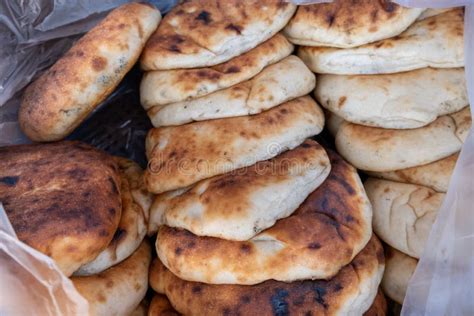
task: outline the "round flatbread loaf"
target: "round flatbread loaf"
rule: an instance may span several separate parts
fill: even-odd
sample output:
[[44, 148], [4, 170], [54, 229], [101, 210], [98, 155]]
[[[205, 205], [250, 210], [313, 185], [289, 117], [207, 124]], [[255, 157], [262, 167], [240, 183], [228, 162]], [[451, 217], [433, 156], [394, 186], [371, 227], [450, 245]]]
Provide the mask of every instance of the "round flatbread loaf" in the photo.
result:
[[156, 106], [147, 111], [154, 127], [185, 124], [190, 122], [256, 114], [298, 97], [308, 94], [314, 89], [316, 82], [315, 76], [297, 56], [290, 56], [277, 63], [266, 68], [259, 74], [252, 79], [226, 89], [195, 99], [171, 104], [164, 106]]
[[149, 233], [154, 233], [162, 225], [186, 229], [199, 236], [208, 236], [221, 238], [229, 240], [248, 240], [267, 228], [272, 227], [277, 220], [291, 215], [306, 198], [312, 192], [325, 180], [331, 169], [329, 159], [323, 147], [313, 140], [307, 140], [301, 145], [292, 150], [287, 151], [269, 161], [262, 161], [248, 167], [198, 182], [195, 186], [178, 195], [174, 193], [157, 196], [151, 210], [151, 220], [149, 224]]
[[293, 47], [284, 36], [280, 34], [276, 34], [275, 36], [251, 50], [224, 63], [212, 67], [204, 68], [161, 70], [146, 72], [143, 77], [141, 84], [140, 92], [143, 106], [148, 109], [150, 104], [160, 106], [196, 98], [206, 95], [219, 90], [224, 89], [249, 79], [256, 75], [266, 67], [277, 62], [291, 54]]
[[186, 280], [215, 284], [255, 284], [271, 279], [287, 282], [306, 279], [326, 279], [335, 275], [344, 265], [348, 264], [366, 245], [372, 233], [371, 221], [372, 210], [359, 177], [355, 169], [333, 152], [327, 151], [332, 166], [330, 174], [320, 187], [313, 192], [309, 196], [291, 216], [277, 221], [275, 225], [257, 235], [248, 241], [233, 241], [210, 237], [199, 237], [185, 230], [163, 226], [158, 231], [156, 246], [158, 255], [163, 264], [179, 277]]
[[457, 9], [416, 22], [405, 31], [398, 36], [358, 47], [346, 49], [304, 46], [299, 48], [298, 54], [311, 70], [317, 73], [334, 74], [376, 74], [395, 73], [428, 67], [439, 68], [449, 68], [464, 67], [463, 13], [463, 9]]
[[367, 245], [354, 259], [351, 263], [341, 269], [331, 280], [309, 280], [287, 283], [270, 280], [259, 284], [250, 286], [240, 285], [221, 285], [207, 284], [182, 280], [169, 271], [158, 259], [152, 263], [150, 274], [150, 285], [157, 292], [166, 294], [176, 310], [185, 315], [220, 315], [224, 314], [237, 315], [303, 315], [309, 311], [314, 315], [360, 315], [369, 309], [377, 293], [378, 286], [382, 278], [384, 267], [384, 258], [383, 249], [376, 237], [372, 237]]
[[118, 168], [112, 157], [88, 145], [77, 142], [59, 142], [57, 143], [0, 147], [0, 199], [19, 240], [52, 258], [65, 275], [69, 276], [82, 265], [91, 261], [109, 245], [119, 224], [122, 206], [121, 202], [120, 179]]
[[148, 316], [180, 316], [181, 314], [176, 311], [171, 304], [168, 299], [165, 295], [157, 294], [155, 294], [152, 299], [150, 305], [148, 312]]
[[165, 17], [146, 45], [141, 58], [141, 65], [144, 70], [191, 68], [210, 66], [225, 62], [250, 50], [273, 36], [285, 26], [296, 10], [296, 5], [282, 0], [253, 0], [243, 2], [239, 0], [193, 0], [179, 4], [170, 12]]
[[415, 258], [420, 258], [439, 209], [445, 197], [445, 193], [438, 193], [429, 188], [417, 185], [396, 182], [372, 178], [369, 178], [364, 185], [373, 209], [373, 228], [376, 234], [385, 242], [391, 246]]
[[347, 122], [339, 116], [329, 111], [325, 110], [326, 126], [330, 134], [335, 138], [338, 130], [339, 130], [340, 125]]
[[438, 192], [446, 193], [448, 189], [450, 179], [459, 156], [459, 152], [443, 159], [424, 165], [388, 172], [366, 172], [371, 176], [383, 179], [406, 183], [410, 183], [428, 187]]
[[357, 168], [363, 170], [380, 172], [391, 171], [424, 165], [447, 157], [459, 151], [466, 138], [471, 126], [471, 115], [469, 106], [458, 112], [440, 117], [433, 122], [421, 128], [405, 130], [384, 129], [347, 123], [341, 125], [336, 136], [336, 147], [339, 153]]
[[364, 314], [364, 316], [385, 316], [387, 313], [387, 302], [383, 293], [379, 287], [379, 289], [375, 298], [371, 306]]
[[[94, 260], [82, 266], [79, 270], [75, 272], [75, 275], [90, 275], [99, 273], [110, 267], [119, 263], [128, 257], [138, 248], [146, 234], [147, 230], [147, 225], [145, 216], [145, 212], [134, 200], [131, 193], [133, 177], [140, 177], [141, 169], [137, 164], [130, 160], [123, 158], [115, 157], [115, 161], [119, 167], [121, 178], [122, 215], [117, 229], [112, 240], [106, 249], [101, 252]], [[130, 173], [138, 173], [130, 177]], [[131, 171], [126, 172], [127, 168]]]
[[148, 272], [151, 259], [151, 249], [148, 242], [144, 241], [136, 251], [129, 257], [117, 265], [110, 268], [96, 275], [88, 276], [80, 276], [72, 277], [71, 280], [77, 290], [88, 302], [91, 315], [102, 315], [106, 316], [115, 315], [129, 315], [140, 303], [146, 294], [148, 287]]
[[386, 262], [385, 271], [381, 285], [384, 292], [389, 298], [402, 305], [407, 290], [408, 284], [416, 268], [418, 260], [409, 256], [390, 247], [386, 247], [386, 256], [385, 254]]
[[101, 22], [75, 43], [71, 49], [48, 70], [27, 88], [23, 97], [19, 113], [19, 122], [22, 130], [32, 141], [53, 141], [62, 139], [68, 135], [110, 94], [136, 62], [148, 38], [156, 28], [161, 18], [160, 12], [150, 4], [130, 3], [121, 6], [113, 11]]
[[389, 1], [367, 0], [348, 1], [344, 0], [336, 0], [330, 3], [322, 3], [299, 6], [296, 13], [285, 28], [284, 33], [290, 41], [298, 45], [313, 46], [327, 46], [345, 48], [358, 46], [395, 36], [401, 33], [415, 21], [424, 10], [420, 8], [405, 8]]
[[155, 193], [160, 193], [185, 187], [204, 179], [254, 164], [259, 161], [270, 159], [282, 152], [300, 145], [305, 139], [320, 133], [324, 125], [324, 115], [320, 107], [309, 97], [301, 97], [256, 115], [199, 122], [181, 126], [156, 128], [151, 130], [147, 136], [146, 148], [149, 161], [148, 168], [145, 172], [145, 182], [149, 191]]
[[345, 76], [341, 75], [319, 75], [315, 93], [316, 100], [325, 108], [350, 122], [363, 125], [383, 128], [406, 129], [422, 127], [434, 121], [437, 117], [459, 111], [468, 105], [468, 100], [464, 68], [441, 69], [425, 68], [412, 71], [394, 74]]

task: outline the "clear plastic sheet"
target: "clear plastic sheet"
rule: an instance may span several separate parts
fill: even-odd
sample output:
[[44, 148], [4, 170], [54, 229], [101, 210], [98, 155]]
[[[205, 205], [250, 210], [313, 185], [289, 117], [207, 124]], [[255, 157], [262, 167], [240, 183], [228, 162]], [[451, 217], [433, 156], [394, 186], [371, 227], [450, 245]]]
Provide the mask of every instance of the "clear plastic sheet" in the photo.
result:
[[[123, 0], [106, 0], [102, 1], [82, 0], [71, 1], [61, 0], [0, 1], [0, 117], [0, 146], [29, 142], [19, 130], [16, 118], [22, 88], [66, 51], [79, 35], [92, 27], [112, 8], [127, 1]], [[450, 187], [443, 205], [439, 212], [423, 255], [408, 289], [402, 313], [406, 315], [455, 315], [474, 314], [474, 217], [472, 213], [474, 202], [474, 136], [471, 130], [464, 146], [452, 178]], [[22, 315], [35, 313], [39, 315], [86, 315], [87, 304], [77, 293], [69, 280], [62, 275], [51, 260], [16, 239], [4, 211], [0, 207], [0, 315]], [[150, 124], [138, 103], [137, 89], [140, 79], [140, 72], [135, 69], [128, 75], [120, 86], [70, 138], [83, 140], [111, 153], [128, 157], [144, 164], [144, 138]], [[471, 105], [474, 100], [474, 0], [397, 0], [398, 3], [406, 6], [440, 8], [472, 4], [466, 9], [465, 42], [466, 70]], [[176, 4], [177, 0], [152, 0], [164, 13]], [[331, 1], [327, 0], [292, 0], [296, 3], [305, 4]]]

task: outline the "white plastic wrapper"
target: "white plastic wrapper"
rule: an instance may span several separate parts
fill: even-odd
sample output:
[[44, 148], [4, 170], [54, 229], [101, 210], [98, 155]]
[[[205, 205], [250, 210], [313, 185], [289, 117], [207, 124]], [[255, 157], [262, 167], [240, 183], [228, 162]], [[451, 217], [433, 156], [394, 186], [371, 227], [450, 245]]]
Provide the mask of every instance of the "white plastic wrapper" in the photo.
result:
[[[94, 1], [90, 0], [67, 1], [63, 0], [28, 0], [24, 1], [0, 1], [0, 40], [2, 44], [0, 50], [0, 146], [28, 142], [19, 129], [16, 119], [19, 101], [18, 93], [37, 73], [51, 65], [81, 34], [89, 29], [112, 8], [127, 1], [123, 0]], [[472, 212], [474, 203], [474, 137], [472, 128], [462, 151], [443, 205], [439, 212], [424, 253], [409, 286], [402, 313], [404, 315], [472, 315], [474, 310], [474, 221]], [[0, 206], [0, 315], [87, 315], [87, 303], [75, 290], [70, 281], [61, 274], [52, 260], [17, 240], [4, 212]], [[397, 0], [399, 4], [406, 6], [440, 8], [466, 5], [465, 41], [466, 71], [470, 102], [474, 103], [474, 0]], [[121, 138], [125, 138], [126, 155], [136, 160], [130, 153], [139, 152], [135, 148], [131, 148], [135, 135], [144, 131], [130, 127], [131, 119], [117, 120], [106, 128], [122, 131]], [[112, 141], [92, 135], [91, 143], [107, 150]], [[178, 1], [171, 0], [157, 0], [152, 2], [165, 12]], [[122, 93], [130, 95], [131, 84], [125, 83], [111, 99]], [[331, 2], [327, 0], [293, 0], [293, 2], [303, 4]], [[104, 117], [111, 118], [105, 112]], [[132, 82], [136, 81], [132, 74]]]

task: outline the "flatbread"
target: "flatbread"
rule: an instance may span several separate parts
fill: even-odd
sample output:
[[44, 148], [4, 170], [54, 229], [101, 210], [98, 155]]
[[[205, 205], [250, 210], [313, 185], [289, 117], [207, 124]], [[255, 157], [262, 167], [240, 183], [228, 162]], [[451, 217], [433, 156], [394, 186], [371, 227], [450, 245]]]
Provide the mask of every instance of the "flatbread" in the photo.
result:
[[372, 178], [369, 178], [364, 184], [368, 196], [373, 208], [373, 228], [376, 234], [385, 242], [391, 246], [415, 258], [420, 258], [439, 209], [445, 197], [445, 193], [439, 193], [429, 188], [417, 185], [396, 182]]
[[441, 68], [449, 68], [464, 67], [463, 13], [463, 9], [457, 9], [416, 22], [404, 32], [395, 37], [354, 48], [344, 49], [306, 46], [299, 48], [298, 54], [311, 70], [317, 73], [334, 74], [381, 74], [402, 72], [426, 67]]
[[469, 104], [465, 79], [464, 68], [440, 69], [425, 68], [417, 70], [394, 74], [372, 75], [354, 75], [350, 76], [332, 75], [319, 75], [315, 93], [316, 100], [325, 108], [350, 122], [363, 125], [385, 128], [406, 129], [422, 127], [434, 121], [437, 117], [459, 111]]
[[79, 293], [88, 301], [90, 314], [99, 316], [124, 315], [129, 315], [140, 303], [145, 296], [148, 288], [148, 271], [151, 260], [151, 249], [148, 242], [144, 241], [138, 249], [129, 257], [119, 264], [104, 271], [97, 275], [72, 277], [71, 280]]
[[276, 35], [253, 49], [222, 64], [217, 65], [213, 67], [203, 68], [183, 69], [150, 71], [145, 73], [141, 82], [140, 92], [143, 106], [147, 109], [152, 105], [164, 105], [192, 99], [206, 95], [219, 90], [224, 89], [249, 79], [255, 76], [266, 67], [279, 61], [293, 52], [293, 46], [281, 33]]
[[[183, 315], [174, 310], [174, 309], [169, 301], [165, 295], [156, 294], [153, 298], [151, 303], [149, 312], [149, 316], [176, 316]], [[367, 316], [385, 316], [387, 311], [387, 307], [386, 300], [383, 294], [380, 289], [379, 289], [373, 303], [369, 309], [362, 315]], [[157, 269], [154, 269], [153, 265], [151, 272], [153, 275]]]
[[69, 276], [82, 265], [91, 261], [109, 245], [119, 224], [122, 208], [120, 186], [120, 178], [117, 165], [110, 156], [88, 145], [78, 142], [60, 142], [48, 144], [25, 145], [6, 147], [0, 147], [0, 199], [19, 240], [52, 258], [65, 275]]
[[73, 131], [116, 87], [138, 59], [147, 39], [156, 28], [161, 18], [160, 12], [151, 4], [130, 3], [121, 6], [113, 11], [102, 21], [74, 44], [72, 48], [49, 69], [28, 87], [24, 93], [19, 113], [19, 121], [21, 129], [32, 141], [53, 141], [63, 139]]
[[443, 159], [424, 165], [388, 172], [366, 172], [371, 176], [383, 179], [426, 186], [438, 192], [446, 193], [449, 185], [450, 179], [459, 156], [459, 152]]
[[[119, 263], [131, 255], [140, 245], [147, 232], [147, 225], [145, 216], [145, 212], [134, 200], [131, 194], [131, 183], [134, 177], [129, 177], [128, 174], [137, 172], [136, 178], [142, 173], [140, 167], [132, 161], [124, 158], [114, 157], [120, 170], [121, 180], [122, 215], [117, 229], [112, 240], [106, 249], [101, 252], [94, 260], [82, 266], [79, 270], [75, 272], [75, 275], [90, 275], [99, 273], [110, 267]], [[126, 173], [125, 169], [130, 169], [130, 172]]]
[[344, 265], [348, 264], [362, 250], [369, 240], [372, 233], [371, 221], [372, 210], [362, 184], [356, 170], [335, 153], [327, 150], [331, 165], [331, 171], [328, 177], [300, 206], [291, 216], [277, 221], [275, 225], [257, 235], [248, 241], [232, 241], [210, 237], [199, 237], [185, 230], [163, 226], [158, 231], [156, 246], [158, 256], [165, 266], [182, 279], [213, 284], [255, 284], [271, 279], [287, 282], [306, 279], [326, 279], [335, 275]]
[[451, 10], [457, 9], [455, 8], [444, 8], [440, 9], [428, 8], [419, 16], [417, 20], [421, 20], [437, 15], [442, 14]]
[[171, 304], [168, 299], [165, 295], [157, 294], [155, 294], [152, 299], [150, 305], [148, 313], [148, 316], [177, 316], [182, 315], [176, 311]]
[[181, 126], [157, 128], [150, 130], [147, 136], [146, 146], [149, 163], [144, 179], [149, 191], [155, 193], [160, 193], [188, 186], [201, 180], [254, 164], [256, 162], [269, 159], [286, 150], [295, 148], [307, 138], [320, 133], [324, 124], [324, 114], [318, 105], [309, 97], [301, 97], [257, 115], [198, 122]]
[[335, 137], [339, 128], [343, 123], [347, 123], [345, 120], [333, 113], [329, 111], [325, 110], [326, 126], [330, 134], [334, 137]]
[[277, 63], [266, 68], [262, 72], [252, 79], [231, 87], [205, 96], [197, 99], [170, 104], [162, 107], [156, 106], [150, 109], [148, 113], [154, 127], [174, 125], [181, 125], [189, 122], [248, 115], [257, 114], [295, 98], [308, 94], [314, 89], [316, 82], [315, 76], [297, 56], [290, 56]]
[[298, 45], [313, 46], [326, 46], [348, 48], [362, 45], [398, 35], [414, 22], [424, 10], [420, 8], [405, 8], [389, 1], [365, 0], [352, 1], [336, 0], [330, 3], [322, 3], [299, 6], [296, 13], [285, 28], [284, 33], [290, 41]]
[[229, 240], [248, 240], [267, 228], [273, 226], [277, 220], [291, 215], [306, 198], [312, 192], [327, 178], [331, 168], [328, 156], [322, 146], [312, 140], [307, 140], [301, 145], [292, 150], [283, 153], [269, 161], [263, 161], [251, 166], [198, 182], [195, 186], [179, 195], [175, 195], [171, 198], [159, 196], [155, 199], [151, 212], [151, 220], [149, 224], [149, 234], [156, 232], [159, 225], [164, 225], [186, 229], [199, 236], [208, 236], [221, 238]]
[[145, 297], [141, 302], [128, 316], [147, 316], [148, 314], [148, 301]]
[[280, 0], [254, 0], [243, 2], [239, 0], [192, 0], [178, 5], [167, 14], [146, 45], [141, 58], [141, 65], [144, 70], [191, 68], [210, 66], [225, 62], [250, 50], [273, 36], [285, 26], [296, 10], [296, 5]]
[[311, 311], [313, 315], [361, 315], [370, 307], [377, 293], [377, 289], [383, 274], [384, 266], [384, 260], [383, 249], [376, 237], [372, 237], [367, 245], [354, 259], [352, 263], [342, 268], [331, 280], [307, 280], [288, 283], [271, 280], [253, 286], [237, 285], [216, 285], [185, 281], [180, 279], [168, 270], [157, 260], [153, 261], [150, 273], [150, 286], [159, 293], [165, 293], [176, 310], [185, 315], [221, 315], [225, 314], [234, 315], [304, 315], [307, 311]]
[[348, 123], [341, 125], [336, 136], [336, 147], [339, 153], [357, 168], [363, 170], [380, 172], [391, 171], [424, 165], [447, 157], [459, 151], [466, 138], [471, 125], [471, 116], [469, 106], [460, 111], [449, 115], [441, 116], [433, 122], [421, 128], [406, 130], [383, 129], [374, 127], [370, 127]]
[[386, 247], [386, 266], [381, 286], [384, 292], [389, 298], [398, 303], [403, 304], [408, 284], [416, 268], [417, 262], [419, 261], [390, 247]]

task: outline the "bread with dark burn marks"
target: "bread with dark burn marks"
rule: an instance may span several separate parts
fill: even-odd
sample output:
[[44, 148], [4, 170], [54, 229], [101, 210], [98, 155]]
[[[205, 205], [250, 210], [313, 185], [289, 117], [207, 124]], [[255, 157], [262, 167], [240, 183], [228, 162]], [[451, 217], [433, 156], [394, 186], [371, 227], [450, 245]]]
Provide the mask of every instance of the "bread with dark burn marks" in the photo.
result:
[[19, 121], [21, 129], [32, 141], [56, 141], [64, 138], [72, 132], [115, 88], [137, 60], [147, 39], [156, 28], [161, 18], [160, 12], [150, 4], [131, 3], [122, 6], [112, 11], [108, 16], [73, 45], [71, 49], [50, 68], [29, 86], [24, 93], [19, 113]]
[[181, 3], [165, 16], [162, 22], [146, 44], [141, 60], [141, 65], [144, 70], [191, 68], [211, 66], [225, 62], [250, 50], [273, 36], [285, 26], [296, 10], [296, 5], [283, 0], [252, 0], [248, 1], [234, 0], [193, 0]]

